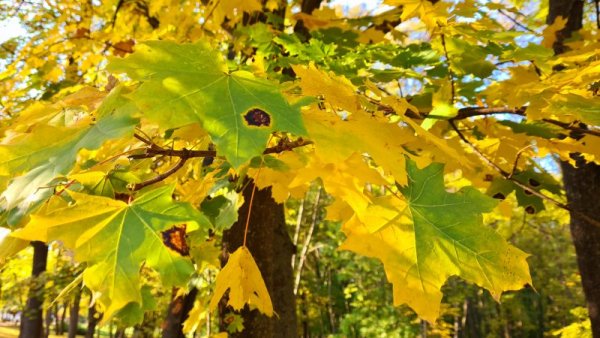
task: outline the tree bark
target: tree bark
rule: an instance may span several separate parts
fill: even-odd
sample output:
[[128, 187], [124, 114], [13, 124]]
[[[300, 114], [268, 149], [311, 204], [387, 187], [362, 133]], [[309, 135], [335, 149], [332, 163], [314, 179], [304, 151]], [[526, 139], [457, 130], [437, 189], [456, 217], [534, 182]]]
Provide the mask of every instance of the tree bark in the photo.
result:
[[[297, 337], [295, 298], [293, 291], [293, 275], [291, 265], [291, 258], [295, 248], [288, 233], [285, 222], [283, 205], [276, 203], [271, 196], [270, 189], [257, 190], [255, 190], [246, 245], [257, 263], [270, 295], [276, 315], [270, 318], [255, 310], [250, 310], [246, 307], [241, 312], [244, 328], [243, 332], [230, 335], [234, 337], [253, 337], [262, 338], [279, 337], [284, 338]], [[250, 182], [243, 193], [246, 202], [239, 210], [239, 217], [237, 222], [223, 234], [223, 248], [222, 265], [226, 263], [229, 255], [242, 245], [249, 203], [254, 185]], [[221, 319], [232, 309], [224, 307], [223, 302], [220, 307]], [[225, 331], [225, 324], [221, 321], [221, 328]]]
[[193, 307], [198, 291], [195, 287], [189, 293], [182, 297], [176, 297], [176, 290], [174, 287], [173, 292], [172, 300], [169, 306], [167, 317], [163, 325], [162, 338], [184, 338], [186, 337], [182, 330], [184, 321], [187, 319], [189, 313]]
[[97, 312], [94, 305], [93, 307], [93, 305], [89, 307], [88, 311], [88, 315], [87, 320], [88, 318], [88, 324], [86, 333], [85, 337], [88, 338], [94, 338], [95, 331], [97, 323], [99, 322], [99, 318], [97, 318]]
[[71, 307], [70, 306], [69, 321], [68, 338], [75, 338], [78, 330], [79, 314], [81, 295], [81, 289], [77, 288]]
[[[600, 337], [600, 280], [600, 241], [600, 228], [593, 225], [582, 219], [575, 213], [571, 213], [570, 229], [577, 256], [577, 260], [591, 323], [593, 336]], [[563, 181], [569, 205], [575, 210], [582, 212], [596, 218], [600, 218], [600, 200], [597, 195], [600, 190], [600, 167], [592, 163], [586, 164], [584, 160], [577, 154], [570, 155], [577, 160], [576, 168], [565, 162], [561, 163], [563, 174]], [[584, 4], [583, 0], [549, 0], [549, 12], [546, 23], [551, 24], [560, 16], [568, 19], [566, 26], [556, 33], [556, 40], [552, 46], [556, 55], [568, 51], [563, 41], [571, 37], [572, 33], [582, 28]]]
[[547, 24], [553, 24], [557, 17], [569, 18], [564, 28], [556, 33], [556, 40], [553, 45], [553, 48], [556, 55], [565, 52], [564, 40], [570, 37], [572, 33], [582, 28], [584, 2], [581, 0], [549, 0], [549, 12], [546, 20]]
[[44, 333], [43, 328], [43, 310], [42, 308], [44, 297], [43, 293], [44, 283], [37, 278], [46, 270], [47, 257], [48, 253], [48, 248], [46, 244], [38, 241], [35, 241], [31, 243], [34, 249], [32, 268], [32, 283], [28, 294], [28, 298], [22, 319], [19, 337], [22, 338], [27, 338], [42, 337]]
[[125, 330], [124, 328], [120, 328], [120, 330], [119, 328], [115, 334], [115, 338], [124, 338], [126, 337]]
[[[600, 228], [581, 219], [575, 214], [571, 214], [570, 230], [573, 242], [575, 246], [578, 264], [594, 337], [600, 337]], [[598, 195], [600, 191], [600, 166], [590, 163], [585, 165], [578, 159], [578, 168], [564, 162], [561, 164], [563, 172], [563, 180], [569, 203], [574, 209], [582, 211], [589, 215], [595, 216], [600, 215], [600, 199]]]
[[61, 311], [60, 316], [57, 316], [57, 323], [58, 329], [56, 330], [56, 334], [59, 335], [63, 335], [66, 321], [66, 315], [68, 307], [68, 302], [64, 302]]

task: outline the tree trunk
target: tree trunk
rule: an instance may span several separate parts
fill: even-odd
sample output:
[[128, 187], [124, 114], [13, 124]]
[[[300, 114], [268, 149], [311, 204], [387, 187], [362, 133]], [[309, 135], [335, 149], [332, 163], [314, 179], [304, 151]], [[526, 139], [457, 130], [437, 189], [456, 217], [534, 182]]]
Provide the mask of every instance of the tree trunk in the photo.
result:
[[198, 290], [194, 288], [187, 294], [183, 297], [176, 297], [177, 290], [174, 287], [173, 292], [173, 297], [169, 307], [167, 317], [163, 325], [162, 336], [164, 338], [184, 338], [186, 337], [182, 330], [184, 321], [186, 320], [190, 311], [193, 307]]
[[[241, 312], [244, 328], [243, 332], [231, 335], [234, 337], [254, 337], [261, 338], [280, 337], [284, 338], [297, 337], [295, 299], [293, 291], [293, 275], [291, 265], [291, 258], [295, 250], [287, 230], [285, 222], [283, 205], [277, 203], [272, 199], [270, 189], [257, 190], [255, 192], [246, 244], [260, 270], [273, 303], [274, 310], [277, 315], [270, 318], [255, 310], [250, 310], [246, 307]], [[232, 227], [223, 233], [223, 251], [222, 264], [224, 265], [229, 255], [242, 245], [249, 203], [254, 185], [250, 182], [243, 193], [245, 200], [244, 205], [240, 208], [238, 221]], [[232, 310], [225, 307], [222, 302], [220, 308], [222, 330], [225, 330], [223, 321], [224, 315]]]
[[21, 338], [29, 338], [42, 337], [44, 333], [43, 330], [43, 311], [42, 307], [43, 303], [43, 293], [44, 283], [38, 278], [46, 269], [48, 250], [46, 243], [35, 241], [31, 243], [34, 249], [32, 268], [32, 280], [24, 313], [22, 317], [21, 328], [19, 336]]
[[[576, 213], [571, 213], [570, 229], [577, 256], [577, 260], [591, 323], [593, 336], [600, 337], [600, 280], [600, 241], [600, 228], [593, 225], [582, 219]], [[568, 163], [562, 161], [563, 180], [569, 205], [575, 210], [582, 212], [596, 218], [600, 218], [600, 200], [597, 195], [600, 190], [600, 167], [592, 163], [588, 164], [577, 154], [570, 155], [577, 160], [577, 166], [573, 167]], [[565, 28], [556, 33], [556, 40], [553, 46], [555, 53], [559, 54], [567, 51], [563, 41], [570, 37], [572, 33], [582, 28], [584, 3], [582, 0], [549, 0], [549, 13], [547, 19], [548, 24], [553, 23], [558, 16], [568, 18]]]
[[115, 338], [124, 338], [126, 337], [125, 330], [124, 328], [120, 328], [120, 330], [119, 328], [115, 334]]
[[556, 55], [565, 52], [564, 40], [570, 37], [572, 33], [582, 28], [583, 12], [583, 6], [584, 2], [581, 0], [549, 0], [549, 11], [546, 22], [549, 24], [553, 24], [557, 17], [561, 17], [568, 18], [566, 26], [561, 30], [556, 33], [556, 40], [553, 45], [553, 48]]
[[69, 321], [68, 338], [75, 338], [78, 330], [79, 314], [81, 296], [81, 292], [80, 288], [77, 288], [71, 307], [70, 306]]
[[55, 312], [54, 306], [51, 308], [46, 309], [45, 322], [44, 328], [44, 332], [43, 337], [47, 338], [50, 334], [52, 321], [53, 317], [53, 313]]
[[88, 311], [88, 315], [87, 320], [88, 318], [88, 324], [86, 333], [85, 337], [88, 338], [94, 338], [95, 331], [97, 323], [98, 323], [99, 319], [97, 316], [97, 312], [94, 305], [93, 305], [89, 307]]
[[[600, 337], [600, 264], [600, 228], [581, 219], [575, 214], [571, 214], [570, 230], [575, 247], [580, 274], [592, 327], [593, 337]], [[578, 163], [578, 167], [573, 167], [567, 163], [562, 162], [563, 178], [568, 200], [571, 207], [594, 217], [600, 214], [600, 199], [598, 195], [600, 191], [600, 166], [591, 163], [589, 164]]]
[[57, 323], [58, 326], [57, 335], [62, 335], [64, 334], [64, 330], [66, 319], [66, 314], [68, 307], [68, 303], [66, 302], [64, 302], [61, 311], [61, 313], [57, 322], [58, 324]]

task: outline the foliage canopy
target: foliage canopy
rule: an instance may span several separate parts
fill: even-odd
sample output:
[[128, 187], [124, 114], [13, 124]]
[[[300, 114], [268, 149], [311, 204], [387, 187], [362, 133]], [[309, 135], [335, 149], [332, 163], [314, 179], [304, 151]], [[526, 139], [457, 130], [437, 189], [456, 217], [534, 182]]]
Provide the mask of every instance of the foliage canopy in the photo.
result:
[[[550, 157], [575, 163], [570, 153], [579, 153], [585, 160], [600, 163], [600, 111], [597, 31], [585, 28], [567, 42], [568, 52], [555, 56], [552, 47], [566, 20], [543, 24], [547, 8], [535, 1], [522, 8], [509, 2], [387, 0], [373, 12], [342, 12], [326, 6], [304, 13], [296, 1], [160, 1], [44, 2], [44, 6], [25, 4], [15, 12], [28, 27], [29, 34], [3, 43], [0, 161], [2, 218], [11, 232], [1, 243], [0, 252], [7, 256], [25, 245], [23, 240], [62, 241], [86, 267], [82, 277], [107, 316], [127, 316], [127, 304], [142, 307], [143, 271], [154, 270], [165, 285], [184, 286], [213, 262], [217, 251], [208, 249], [206, 240], [218, 236], [236, 220], [246, 177], [254, 180], [259, 188], [270, 187], [277, 202], [302, 197], [316, 180], [334, 200], [327, 208], [327, 220], [341, 221], [345, 239], [340, 248], [380, 260], [394, 289], [394, 304], [406, 304], [431, 323], [438, 317], [443, 285], [453, 274], [489, 290], [494, 297], [532, 283], [525, 253], [510, 244], [485, 222], [490, 216], [510, 218], [514, 205], [533, 215], [550, 205], [568, 209], [559, 185], [554, 180]], [[270, 301], [250, 253], [244, 248], [238, 250], [216, 280], [215, 292], [220, 296], [231, 286], [230, 304], [239, 309], [246, 302], [271, 315]], [[186, 223], [189, 258], [165, 246], [162, 232]]]

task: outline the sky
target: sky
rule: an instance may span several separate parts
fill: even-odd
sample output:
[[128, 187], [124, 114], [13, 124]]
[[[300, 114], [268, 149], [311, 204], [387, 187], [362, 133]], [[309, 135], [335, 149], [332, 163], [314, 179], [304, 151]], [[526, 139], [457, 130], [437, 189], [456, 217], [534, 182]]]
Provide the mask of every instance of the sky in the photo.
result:
[[[0, 21], [0, 44], [14, 37], [24, 34], [25, 30], [20, 26], [16, 18]], [[332, 6], [342, 5], [345, 11], [356, 6], [362, 6], [366, 10], [370, 10], [377, 7], [382, 1], [380, 0], [334, 0], [330, 2], [331, 7]]]
[[14, 18], [6, 20], [0, 21], [0, 44], [14, 37], [24, 34], [25, 30], [19, 25], [18, 19]]

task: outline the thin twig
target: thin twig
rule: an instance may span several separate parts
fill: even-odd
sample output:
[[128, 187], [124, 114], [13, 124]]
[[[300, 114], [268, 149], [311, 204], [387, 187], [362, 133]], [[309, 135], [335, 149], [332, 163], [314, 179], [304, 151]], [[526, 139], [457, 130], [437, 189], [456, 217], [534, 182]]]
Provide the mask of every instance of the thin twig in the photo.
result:
[[538, 34], [535, 31], [529, 28], [518, 21], [514, 18], [509, 15], [502, 10], [504, 9], [498, 9], [498, 12], [507, 18], [517, 26], [525, 30], [534, 34]]
[[513, 177], [517, 169], [520, 157], [524, 151], [532, 147], [534, 145], [529, 145], [525, 147], [524, 147], [517, 152], [513, 165], [513, 167], [509, 175], [509, 177]]
[[450, 104], [454, 105], [455, 99], [455, 87], [454, 74], [451, 68], [450, 62], [450, 58], [448, 53], [446, 45], [445, 36], [444, 34], [441, 34], [441, 41], [445, 56], [448, 69], [448, 75], [451, 85], [451, 100]]
[[[296, 221], [296, 225], [293, 238], [293, 243], [295, 247], [297, 247], [299, 236], [301, 226], [303, 218], [304, 210], [304, 206], [306, 199], [308, 196], [308, 192], [306, 192], [305, 196], [306, 197], [301, 200], [300, 205], [298, 209], [298, 213]], [[293, 254], [291, 260], [291, 264], [293, 270], [295, 267], [296, 255], [296, 251], [298, 250], [295, 250]]]
[[73, 184], [75, 183], [75, 180], [70, 180], [60, 191], [56, 191], [54, 195], [57, 196], [59, 196], [65, 191]]
[[[148, 145], [152, 146], [153, 144], [153, 143], [150, 138], [146, 138], [147, 135], [142, 136], [136, 133], [134, 134], [134, 138], [135, 138]], [[140, 132], [141, 132], [143, 133], [144, 132], [140, 130]]]
[[161, 174], [157, 175], [157, 176], [145, 181], [138, 183], [135, 184], [132, 189], [133, 191], [137, 191], [149, 185], [160, 182], [176, 172], [185, 164], [188, 158], [189, 157], [181, 157], [177, 164], [171, 168]]
[[322, 188], [320, 185], [315, 197], [315, 201], [313, 207], [313, 212], [311, 220], [311, 223], [304, 241], [302, 250], [300, 255], [296, 274], [295, 278], [294, 289], [294, 294], [297, 294], [301, 278], [303, 266], [306, 259], [307, 254], [312, 237], [317, 221], [318, 212]]
[[558, 126], [564, 129], [566, 129], [582, 134], [588, 134], [600, 137], [600, 131], [591, 129], [582, 128], [577, 126], [572, 123], [568, 123], [551, 119], [546, 119], [545, 117], [542, 121]]
[[200, 28], [203, 29], [208, 20], [212, 15], [217, 6], [219, 5], [220, 1], [221, 0], [216, 0], [214, 6], [212, 7], [204, 18], [204, 22], [200, 25]]
[[88, 168], [91, 169], [97, 167], [114, 160], [120, 157], [128, 154], [137, 152], [143, 150], [145, 150], [145, 148], [134, 148], [120, 153], [110, 157], [95, 164]]
[[600, 222], [593, 218], [577, 210], [572, 209], [567, 205], [548, 196], [532, 188], [516, 179], [509, 173], [504, 170], [495, 163], [479, 150], [474, 144], [470, 142], [456, 126], [454, 121], [449, 120], [449, 122], [454, 131], [458, 134], [459, 138], [466, 144], [485, 162], [499, 173], [506, 179], [512, 182], [523, 190], [552, 203], [558, 207], [578, 216], [593, 225], [600, 227]]
[[[455, 117], [449, 118], [446, 116], [442, 116], [409, 110], [405, 111], [405, 116], [414, 119], [421, 120], [427, 118], [448, 120], [449, 121], [457, 121], [473, 117], [483, 116], [487, 116], [503, 114], [517, 115], [526, 117], [526, 106], [518, 108], [498, 107], [467, 107], [459, 109], [457, 114]], [[600, 131], [595, 129], [588, 129], [579, 127], [573, 124], [552, 119], [544, 118], [541, 121], [561, 127], [561, 128], [582, 134], [594, 135], [595, 136], [600, 137]], [[367, 96], [364, 97], [371, 103], [375, 105], [386, 114], [394, 114], [396, 113], [393, 108]]]

